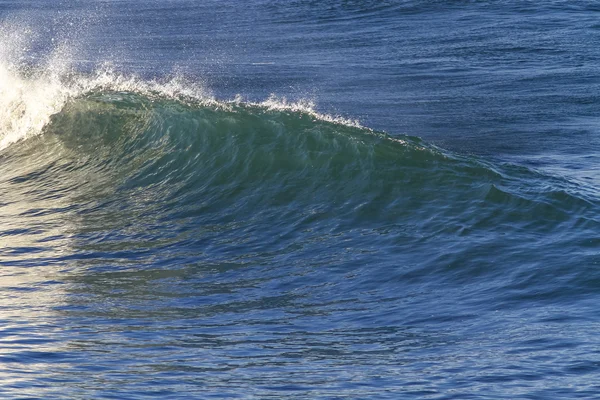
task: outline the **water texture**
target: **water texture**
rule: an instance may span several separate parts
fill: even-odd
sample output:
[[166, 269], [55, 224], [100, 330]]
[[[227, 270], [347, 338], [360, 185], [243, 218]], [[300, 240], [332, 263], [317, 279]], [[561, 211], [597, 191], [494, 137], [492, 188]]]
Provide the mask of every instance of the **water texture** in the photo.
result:
[[286, 398], [315, 399], [560, 399], [600, 397], [600, 197], [598, 108], [600, 8], [595, 2], [353, 1], [127, 1], [0, 2], [0, 397], [10, 399]]

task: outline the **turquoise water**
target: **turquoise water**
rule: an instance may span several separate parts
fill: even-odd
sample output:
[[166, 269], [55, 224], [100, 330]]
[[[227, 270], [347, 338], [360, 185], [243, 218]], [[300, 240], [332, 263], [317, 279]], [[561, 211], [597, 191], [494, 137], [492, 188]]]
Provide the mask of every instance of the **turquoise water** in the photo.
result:
[[0, 393], [3, 398], [143, 399], [148, 398], [406, 398], [425, 399], [508, 398], [598, 398], [600, 391], [600, 322], [597, 306], [600, 295], [600, 206], [598, 170], [598, 7], [592, 2], [309, 2], [124, 2], [0, 2], [0, 270]]

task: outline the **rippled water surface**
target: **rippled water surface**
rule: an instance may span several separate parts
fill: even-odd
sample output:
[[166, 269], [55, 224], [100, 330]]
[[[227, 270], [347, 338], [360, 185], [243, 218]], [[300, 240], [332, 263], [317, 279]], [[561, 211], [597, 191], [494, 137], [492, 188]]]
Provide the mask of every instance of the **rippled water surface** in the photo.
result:
[[350, 398], [359, 399], [551, 399], [600, 397], [600, 177], [599, 172], [600, 7], [593, 1], [246, 1], [0, 1], [0, 397], [10, 399]]

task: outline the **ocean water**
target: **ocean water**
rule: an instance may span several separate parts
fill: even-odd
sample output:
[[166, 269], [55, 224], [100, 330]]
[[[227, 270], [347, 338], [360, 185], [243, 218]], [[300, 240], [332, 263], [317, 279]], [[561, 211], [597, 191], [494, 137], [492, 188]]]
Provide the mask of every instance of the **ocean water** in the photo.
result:
[[0, 0], [0, 397], [4, 399], [230, 399], [600, 399], [600, 6], [595, 1], [485, 1], [256, 0], [86, 1]]

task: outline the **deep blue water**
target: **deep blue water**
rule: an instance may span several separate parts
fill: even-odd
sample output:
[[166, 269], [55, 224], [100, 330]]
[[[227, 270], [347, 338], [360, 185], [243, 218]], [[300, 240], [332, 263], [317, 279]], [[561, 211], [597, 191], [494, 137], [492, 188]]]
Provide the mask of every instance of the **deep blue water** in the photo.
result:
[[547, 399], [600, 398], [600, 118], [600, 6], [594, 1], [212, 1], [0, 1], [0, 397], [10, 399], [284, 398], [305, 399]]

